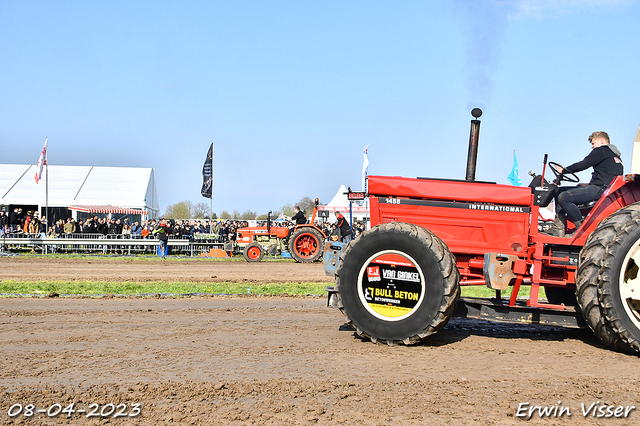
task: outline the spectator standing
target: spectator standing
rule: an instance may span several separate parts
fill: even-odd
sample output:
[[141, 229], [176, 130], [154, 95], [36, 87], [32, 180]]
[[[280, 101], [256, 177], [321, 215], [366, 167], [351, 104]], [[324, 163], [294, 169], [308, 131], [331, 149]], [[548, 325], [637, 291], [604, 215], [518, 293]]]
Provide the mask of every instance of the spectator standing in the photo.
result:
[[40, 223], [37, 217], [34, 216], [29, 223], [28, 228], [28, 233], [31, 235], [35, 236], [39, 233], [39, 229]]
[[230, 239], [228, 239], [228, 240], [224, 242], [224, 249], [228, 257], [233, 257], [234, 245], [232, 240]]
[[173, 228], [173, 235], [177, 238], [182, 238], [184, 234], [183, 228], [181, 227], [179, 223], [176, 223]]
[[108, 234], [109, 229], [107, 221], [105, 218], [100, 218], [102, 219], [98, 219], [97, 232], [105, 236]]
[[46, 216], [43, 216], [41, 219], [39, 226], [39, 230], [38, 231], [41, 237], [46, 237], [47, 227], [47, 220]]
[[29, 232], [29, 225], [31, 221], [32, 217], [32, 213], [30, 210], [24, 218], [24, 221], [22, 225], [22, 229], [25, 234], [28, 234]]
[[335, 213], [337, 221], [336, 223], [336, 227], [340, 232], [340, 238], [341, 242], [345, 242], [347, 243], [351, 241], [352, 237], [352, 232], [351, 228], [349, 224], [344, 217], [340, 212], [336, 211]]
[[73, 223], [71, 222], [71, 218], [68, 218], [66, 222], [63, 226], [63, 231], [66, 236], [67, 236], [73, 233], [75, 229], [75, 227]]
[[10, 215], [9, 220], [9, 224], [12, 229], [13, 232], [17, 231], [20, 223], [19, 210], [18, 208], [14, 208], [14, 210]]
[[131, 229], [131, 234], [133, 238], [139, 238], [141, 237], [142, 229], [138, 221], [135, 221], [132, 226]]
[[54, 236], [59, 238], [60, 237], [64, 234], [64, 221], [61, 219], [59, 219], [56, 223], [55, 227], [53, 228], [54, 230]]
[[167, 246], [169, 232], [169, 228], [164, 218], [160, 220], [159, 226], [153, 230], [153, 234], [156, 235], [160, 242], [160, 247], [162, 258], [165, 261], [165, 257]]
[[210, 234], [214, 235], [216, 238], [217, 239], [219, 235], [220, 231], [220, 226], [218, 222], [219, 221], [213, 221], [211, 225], [211, 227]]

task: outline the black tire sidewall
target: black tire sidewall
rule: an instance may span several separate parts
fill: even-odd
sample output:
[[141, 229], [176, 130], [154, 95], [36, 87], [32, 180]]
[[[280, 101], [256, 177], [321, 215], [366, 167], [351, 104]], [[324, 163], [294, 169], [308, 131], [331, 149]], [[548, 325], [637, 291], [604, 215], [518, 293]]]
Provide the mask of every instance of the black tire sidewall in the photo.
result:
[[611, 302], [612, 306], [608, 309], [613, 309], [622, 325], [629, 333], [633, 339], [640, 340], [640, 330], [637, 325], [629, 316], [623, 304], [627, 303], [623, 301], [620, 294], [620, 281], [623, 264], [627, 255], [632, 248], [640, 242], [640, 227], [628, 234], [620, 246], [613, 255], [613, 260], [610, 266], [611, 272], [611, 281], [603, 284], [609, 286], [609, 290], [611, 295]]
[[[401, 340], [422, 333], [434, 320], [442, 308], [444, 293], [444, 275], [438, 258], [434, 252], [420, 240], [402, 232], [382, 233], [363, 234], [358, 242], [358, 250], [352, 252], [350, 256], [346, 256], [340, 273], [340, 294], [343, 306], [349, 312], [349, 316], [355, 325], [370, 336], [389, 341]], [[365, 262], [377, 253], [381, 253], [389, 250], [396, 251], [407, 255], [414, 260], [419, 267], [423, 275], [424, 283], [423, 297], [410, 316], [400, 320], [384, 320], [375, 316], [364, 306], [359, 294], [360, 290], [359, 274], [363, 267]]]

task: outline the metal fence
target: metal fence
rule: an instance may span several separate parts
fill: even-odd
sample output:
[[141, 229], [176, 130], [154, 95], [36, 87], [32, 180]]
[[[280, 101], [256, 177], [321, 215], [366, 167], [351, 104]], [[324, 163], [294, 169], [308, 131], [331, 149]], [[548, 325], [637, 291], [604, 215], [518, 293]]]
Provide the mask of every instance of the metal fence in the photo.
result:
[[[124, 237], [124, 235], [80, 234], [66, 234], [56, 238], [45, 237], [41, 234], [19, 234], [8, 234], [0, 238], [0, 249], [4, 251], [17, 251], [21, 250], [40, 251], [44, 254], [51, 253], [91, 253], [114, 254], [158, 254], [159, 240], [153, 239]], [[187, 255], [192, 256], [207, 252], [213, 248], [222, 248], [223, 244], [215, 238], [194, 238], [184, 237], [178, 238], [170, 237], [167, 243], [171, 254]]]

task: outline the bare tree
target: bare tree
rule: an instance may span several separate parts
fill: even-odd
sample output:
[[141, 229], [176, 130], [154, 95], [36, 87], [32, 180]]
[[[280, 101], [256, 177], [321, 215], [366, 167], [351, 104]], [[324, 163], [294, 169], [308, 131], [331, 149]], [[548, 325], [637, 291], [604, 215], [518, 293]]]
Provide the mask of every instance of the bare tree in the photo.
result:
[[283, 206], [280, 209], [282, 213], [283, 214], [290, 217], [293, 216], [293, 207], [291, 204], [287, 204]]
[[172, 219], [190, 219], [193, 207], [191, 201], [184, 201], [168, 205], [165, 211], [164, 217]]
[[203, 202], [201, 202], [194, 205], [193, 204], [192, 211], [192, 216], [193, 218], [202, 219], [209, 216], [210, 210], [210, 206]]
[[313, 211], [316, 202], [309, 197], [305, 196], [297, 204], [303, 212], [307, 215], [311, 215]]
[[245, 220], [252, 220], [256, 219], [257, 214], [255, 211], [247, 210], [240, 215], [240, 219]]
[[220, 218], [223, 219], [230, 219], [231, 217], [231, 216], [228, 211], [224, 210], [222, 210], [222, 212], [220, 214]]

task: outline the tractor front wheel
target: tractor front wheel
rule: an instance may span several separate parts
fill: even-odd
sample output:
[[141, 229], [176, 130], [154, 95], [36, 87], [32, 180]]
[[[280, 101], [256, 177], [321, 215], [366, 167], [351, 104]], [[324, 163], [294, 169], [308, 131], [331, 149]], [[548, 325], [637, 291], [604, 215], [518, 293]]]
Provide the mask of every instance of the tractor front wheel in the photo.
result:
[[263, 247], [259, 244], [255, 243], [252, 243], [245, 247], [243, 254], [246, 261], [251, 262], [258, 262], [262, 260], [264, 253]]
[[460, 277], [455, 258], [441, 239], [424, 228], [408, 223], [393, 222], [377, 226], [361, 235], [349, 245], [341, 257], [340, 267], [336, 273], [336, 289], [338, 293], [338, 306], [360, 337], [376, 342], [385, 342], [390, 345], [401, 343], [409, 345], [416, 343], [440, 330], [447, 323], [454, 311], [460, 292]]
[[323, 239], [321, 233], [316, 229], [310, 226], [306, 226], [295, 230], [289, 239], [289, 250], [291, 255], [297, 262], [306, 263], [310, 263], [319, 259], [322, 254], [322, 245]]

